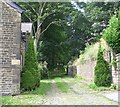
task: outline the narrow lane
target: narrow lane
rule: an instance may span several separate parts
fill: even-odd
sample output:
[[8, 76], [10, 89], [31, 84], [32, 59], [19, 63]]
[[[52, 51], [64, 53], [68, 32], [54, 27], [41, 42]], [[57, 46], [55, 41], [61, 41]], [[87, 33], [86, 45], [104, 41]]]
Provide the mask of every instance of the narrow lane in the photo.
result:
[[[15, 96], [4, 96], [4, 100], [2, 100], [5, 105], [118, 105], [118, 103], [114, 101], [108, 99], [102, 96], [102, 95], [91, 90], [89, 90], [85, 87], [84, 83], [80, 82], [79, 81], [74, 83], [67, 80], [68, 79], [63, 78], [59, 78], [57, 82], [56, 79], [52, 79], [48, 81], [49, 80], [44, 80], [44, 83], [37, 89], [35, 93], [31, 93], [23, 94]], [[45, 87], [49, 81], [50, 85], [50, 86], [48, 90], [47, 90], [45, 95], [41, 95], [40, 92], [41, 88], [42, 90], [47, 88], [49, 87]], [[67, 91], [63, 91], [60, 89], [65, 89], [68, 88]], [[59, 86], [58, 84], [59, 82]]]
[[84, 89], [85, 88], [80, 86], [84, 85], [82, 83], [76, 84], [69, 83], [69, 82], [64, 79], [63, 78], [63, 82], [65, 82], [73, 89], [71, 90], [66, 93], [64, 93], [60, 92], [57, 86], [55, 81], [53, 80], [52, 79], [51, 89], [47, 94], [45, 97], [45, 99], [43, 101], [42, 105], [118, 105], [118, 103], [114, 101], [108, 99], [98, 94], [93, 93], [95, 92], [92, 93], [91, 91], [86, 91], [88, 90]]
[[58, 89], [54, 80], [52, 80], [51, 83], [51, 90], [48, 92], [47, 93], [44, 100], [43, 99], [43, 104], [41, 105], [65, 105], [66, 103], [66, 99], [63, 94], [64, 93], [61, 93]]

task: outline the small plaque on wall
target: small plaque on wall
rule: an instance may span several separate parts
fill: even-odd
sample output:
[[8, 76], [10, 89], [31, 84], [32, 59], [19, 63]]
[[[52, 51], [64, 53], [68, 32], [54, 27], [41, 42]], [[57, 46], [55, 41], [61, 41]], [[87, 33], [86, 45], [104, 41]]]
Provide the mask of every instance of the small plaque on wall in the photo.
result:
[[20, 65], [20, 60], [15, 59], [11, 61], [11, 64], [14, 65]]

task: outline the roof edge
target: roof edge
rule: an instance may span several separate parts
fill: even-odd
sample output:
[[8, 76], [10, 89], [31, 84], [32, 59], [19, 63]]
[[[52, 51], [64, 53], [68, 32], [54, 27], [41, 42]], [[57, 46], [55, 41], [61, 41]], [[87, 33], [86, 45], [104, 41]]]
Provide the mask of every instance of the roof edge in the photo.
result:
[[16, 3], [11, 0], [5, 0], [6, 3], [15, 9], [20, 13], [23, 13], [24, 10], [23, 10], [21, 6], [20, 6]]

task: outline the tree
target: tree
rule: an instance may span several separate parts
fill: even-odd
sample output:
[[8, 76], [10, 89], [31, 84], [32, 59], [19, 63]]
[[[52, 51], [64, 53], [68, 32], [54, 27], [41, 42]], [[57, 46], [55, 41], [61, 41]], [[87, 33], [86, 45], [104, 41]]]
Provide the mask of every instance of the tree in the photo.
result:
[[114, 15], [114, 16], [110, 18], [112, 19], [110, 19], [108, 27], [103, 31], [103, 36], [105, 40], [108, 44], [113, 50], [115, 53], [120, 53], [120, 37], [119, 24], [118, 18]]
[[26, 90], [32, 90], [39, 86], [40, 84], [40, 73], [38, 71], [38, 65], [35, 52], [34, 47], [33, 40], [31, 36], [29, 36], [28, 43], [28, 45], [25, 56], [25, 64], [22, 71], [21, 76], [21, 89]]
[[40, 38], [45, 31], [53, 24], [58, 23], [62, 23], [64, 19], [62, 21], [61, 19], [57, 20], [53, 20], [50, 22], [46, 24], [48, 24], [47, 26], [43, 28], [42, 26], [44, 26], [43, 24], [46, 19], [47, 18], [53, 16], [58, 13], [62, 13], [64, 16], [69, 15], [69, 13], [73, 11], [73, 7], [72, 7], [71, 3], [51, 2], [22, 2], [24, 3], [19, 3], [24, 10], [25, 8], [25, 12], [23, 13], [22, 20], [22, 21], [26, 22], [25, 21], [29, 22], [28, 21], [33, 23], [33, 27], [35, 35], [36, 45], [35, 47], [37, 48], [38, 40], [39, 42]]
[[85, 49], [86, 45], [89, 45], [98, 40], [101, 36], [100, 32], [105, 28], [106, 28], [108, 21], [110, 17], [114, 12], [117, 8], [116, 3], [110, 3], [112, 4], [101, 2], [103, 3], [86, 3], [80, 2], [82, 3], [77, 3], [77, 9], [74, 4], [69, 3], [49, 2], [36, 2], [32, 3], [20, 3], [22, 7], [26, 10], [24, 13], [22, 17], [22, 21], [30, 21], [33, 23], [34, 27], [36, 41], [37, 47], [38, 56], [38, 60], [43, 62], [46, 61], [48, 62], [48, 67], [50, 68], [54, 68], [60, 66], [66, 65], [68, 61], [74, 57], [78, 57], [80, 53], [80, 51]]
[[56, 25], [51, 25], [51, 28], [50, 26], [46, 32], [45, 32], [43, 37], [42, 38], [38, 47], [39, 47], [38, 52], [39, 52], [38, 55], [38, 60], [44, 62], [45, 60], [48, 64], [49, 71], [51, 69], [52, 69], [65, 65], [66, 65], [69, 60], [69, 48], [68, 44], [64, 43], [64, 42], [67, 38], [67, 36], [63, 28], [63, 27]]
[[91, 24], [87, 18], [86, 20], [86, 18], [80, 11], [79, 14], [78, 13], [74, 19], [72, 27], [73, 27], [73, 32], [70, 40], [69, 40], [71, 48], [72, 48], [71, 51], [72, 56], [77, 56], [78, 57], [80, 53], [80, 50], [84, 50], [85, 47], [87, 43], [90, 43], [90, 40], [88, 40], [92, 38], [90, 32], [91, 34], [90, 30]]
[[119, 8], [120, 4], [119, 2], [92, 2], [88, 3], [82, 3], [82, 6], [81, 3], [77, 3], [79, 7], [80, 7], [84, 10], [83, 14], [86, 18], [89, 21], [90, 25], [89, 31], [91, 35], [89, 39], [89, 44], [90, 42], [94, 42], [98, 40], [99, 40], [99, 39], [102, 35], [99, 33], [101, 32], [107, 27], [109, 20], [114, 13], [115, 12], [117, 12]]
[[97, 58], [97, 61], [94, 72], [94, 81], [97, 86], [110, 86], [112, 82], [111, 72], [109, 66], [108, 62], [104, 60], [106, 59], [103, 58], [103, 53], [104, 51], [101, 47], [100, 45]]

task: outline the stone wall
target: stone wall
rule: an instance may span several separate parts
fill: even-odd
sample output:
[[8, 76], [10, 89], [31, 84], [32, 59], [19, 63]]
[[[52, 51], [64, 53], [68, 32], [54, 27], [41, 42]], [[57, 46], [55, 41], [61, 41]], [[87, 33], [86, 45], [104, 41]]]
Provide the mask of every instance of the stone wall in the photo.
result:
[[68, 76], [71, 77], [75, 77], [77, 74], [77, 70], [76, 66], [70, 66], [69, 64], [67, 71]]
[[120, 90], [120, 54], [117, 54], [116, 56], [117, 66], [116, 70], [113, 70], [113, 82], [117, 84], [118, 84], [118, 90]]
[[4, 2], [0, 2], [2, 3], [0, 7], [1, 8], [2, 6], [2, 9], [0, 9], [1, 12], [0, 13], [0, 32], [1, 32], [0, 37], [0, 63], [1, 67], [0, 71], [1, 79], [0, 79], [1, 81], [0, 86], [2, 86], [2, 93], [2, 95], [6, 95], [17, 94], [20, 92], [20, 59], [21, 58], [20, 51], [21, 31], [20, 27], [21, 25], [21, 14], [15, 9], [10, 6]]
[[[2, 70], [2, 59], [1, 58], [2, 58], [2, 39], [1, 39], [1, 35], [2, 35], [2, 2], [0, 2], [0, 96], [1, 96], [1, 92], [2, 92], [2, 85], [1, 84], [2, 84], [2, 81], [1, 78], [2, 78], [2, 73], [1, 73], [1, 70]], [[0, 102], [0, 104], [2, 103]], [[0, 101], [1, 101], [1, 100]], [[1, 106], [1, 105], [0, 106]]]
[[[80, 64], [76, 66], [77, 70], [77, 75], [80, 76], [81, 76], [86, 79], [90, 81], [94, 81], [94, 69], [96, 64], [96, 60], [91, 60], [93, 61], [90, 60], [86, 60], [88, 61], [84, 61], [83, 64]], [[120, 84], [120, 78], [119, 80], [120, 76], [120, 54], [119, 54], [115, 55], [115, 56], [117, 64], [117, 68], [114, 68], [112, 65], [111, 69], [112, 75], [112, 80], [114, 84]], [[113, 55], [113, 53], [109, 51], [104, 54], [104, 58], [110, 63], [110, 62], [111, 61], [113, 57], [112, 53]], [[118, 87], [119, 89], [120, 91], [120, 87]]]
[[85, 60], [83, 64], [79, 64], [77, 67], [77, 75], [80, 76], [81, 76], [86, 79], [92, 81], [94, 80], [94, 68], [96, 64], [96, 60], [87, 60], [86, 62]]

